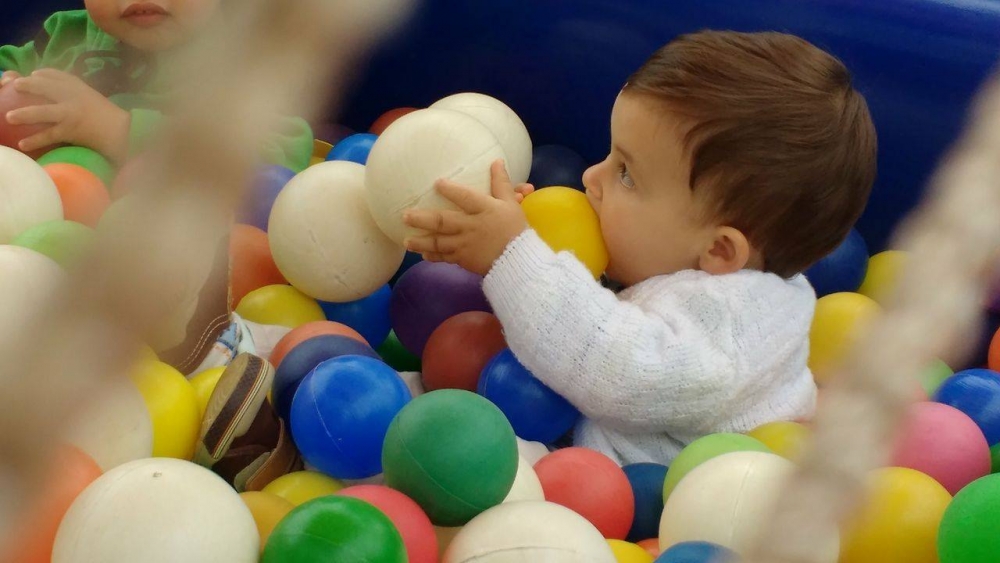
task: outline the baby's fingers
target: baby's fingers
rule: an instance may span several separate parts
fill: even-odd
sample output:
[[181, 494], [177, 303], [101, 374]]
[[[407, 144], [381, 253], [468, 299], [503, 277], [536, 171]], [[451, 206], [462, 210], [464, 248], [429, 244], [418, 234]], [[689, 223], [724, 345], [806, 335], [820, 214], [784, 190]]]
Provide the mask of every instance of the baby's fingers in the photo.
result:
[[48, 123], [58, 123], [63, 120], [64, 114], [62, 106], [55, 104], [44, 104], [40, 105], [30, 106], [11, 111], [6, 114], [6, 118], [9, 123], [13, 125], [30, 125]]
[[409, 210], [403, 216], [404, 223], [413, 228], [419, 229], [445, 235], [455, 235], [463, 231], [466, 225], [467, 216], [459, 212], [448, 210]]
[[66, 141], [62, 136], [62, 132], [59, 126], [52, 126], [34, 135], [24, 139], [18, 144], [18, 148], [24, 152], [32, 152], [56, 144]]

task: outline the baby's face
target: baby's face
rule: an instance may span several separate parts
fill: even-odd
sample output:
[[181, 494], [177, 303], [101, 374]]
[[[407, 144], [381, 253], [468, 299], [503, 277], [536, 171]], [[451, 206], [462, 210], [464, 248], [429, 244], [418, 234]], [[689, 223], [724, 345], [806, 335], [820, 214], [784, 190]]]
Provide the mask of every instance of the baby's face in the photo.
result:
[[85, 5], [91, 17], [102, 30], [127, 44], [144, 51], [165, 51], [186, 42], [192, 34], [205, 25], [217, 12], [220, 0], [85, 0]]
[[663, 105], [643, 95], [623, 92], [615, 103], [611, 119], [612, 148], [606, 159], [587, 170], [583, 178], [589, 200], [598, 214], [610, 258], [607, 274], [610, 278], [629, 286], [654, 276], [698, 268], [699, 257], [712, 243], [714, 226], [705, 220], [704, 206], [694, 195], [688, 184], [691, 166], [683, 144], [684, 131], [679, 120], [664, 110]]

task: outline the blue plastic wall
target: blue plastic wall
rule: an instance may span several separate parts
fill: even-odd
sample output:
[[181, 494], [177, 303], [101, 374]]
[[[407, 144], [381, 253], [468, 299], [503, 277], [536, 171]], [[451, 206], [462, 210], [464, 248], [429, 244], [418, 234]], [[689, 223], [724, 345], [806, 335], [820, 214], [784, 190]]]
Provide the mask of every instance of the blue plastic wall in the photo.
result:
[[[881, 249], [896, 221], [915, 204], [935, 163], [961, 127], [967, 105], [978, 84], [988, 74], [1000, 53], [1000, 0], [427, 0], [409, 25], [381, 49], [355, 87], [339, 119], [353, 129], [364, 130], [382, 112], [395, 106], [424, 106], [447, 94], [472, 89], [502, 98], [523, 117], [537, 144], [558, 143], [573, 147], [591, 161], [600, 160], [608, 144], [607, 122], [611, 105], [626, 76], [655, 49], [678, 34], [706, 28], [744, 30], [778, 30], [797, 34], [840, 56], [854, 73], [856, 85], [868, 98], [880, 136], [879, 181], [859, 228], [873, 250]], [[23, 36], [25, 24], [58, 7], [77, 7], [81, 1], [38, 0], [18, 9], [6, 8], [0, 16], [0, 38]]]

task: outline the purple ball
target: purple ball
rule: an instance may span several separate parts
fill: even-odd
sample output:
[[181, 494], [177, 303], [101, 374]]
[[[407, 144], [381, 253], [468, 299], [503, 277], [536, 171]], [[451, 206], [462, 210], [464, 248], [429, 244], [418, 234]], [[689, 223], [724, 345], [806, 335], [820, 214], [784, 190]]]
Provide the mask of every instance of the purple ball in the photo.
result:
[[482, 277], [453, 264], [425, 262], [418, 262], [402, 275], [394, 287], [390, 304], [390, 315], [393, 329], [399, 340], [408, 351], [419, 357], [433, 331], [446, 320], [460, 313], [472, 311], [493, 312], [482, 290]]
[[243, 203], [238, 213], [237, 221], [241, 223], [251, 225], [267, 231], [270, 213], [276, 198], [285, 185], [296, 175], [294, 171], [278, 165], [265, 167], [257, 172], [250, 187], [244, 197]]

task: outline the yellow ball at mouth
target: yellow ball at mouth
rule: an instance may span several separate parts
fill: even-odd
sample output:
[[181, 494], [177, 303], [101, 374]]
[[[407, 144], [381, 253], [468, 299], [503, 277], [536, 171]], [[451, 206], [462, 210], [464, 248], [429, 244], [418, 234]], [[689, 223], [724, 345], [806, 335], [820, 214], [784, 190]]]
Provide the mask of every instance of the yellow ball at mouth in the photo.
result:
[[568, 251], [575, 255], [591, 272], [596, 279], [603, 273], [609, 262], [609, 257], [603, 238], [598, 217], [584, 193], [571, 188], [556, 186], [538, 190], [525, 198], [522, 205], [529, 224], [555, 252]]

